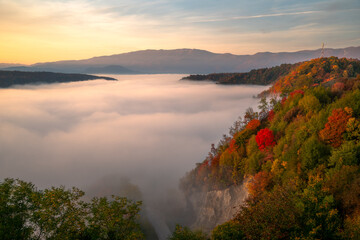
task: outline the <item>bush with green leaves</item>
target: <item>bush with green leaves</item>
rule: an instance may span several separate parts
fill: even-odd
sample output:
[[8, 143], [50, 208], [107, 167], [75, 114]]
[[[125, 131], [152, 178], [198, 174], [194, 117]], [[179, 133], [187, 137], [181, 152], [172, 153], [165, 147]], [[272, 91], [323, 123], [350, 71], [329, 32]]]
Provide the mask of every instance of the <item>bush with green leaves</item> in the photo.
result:
[[0, 185], [0, 239], [6, 240], [27, 239], [38, 239], [71, 240], [76, 239], [93, 240], [97, 239], [132, 240], [144, 239], [144, 236], [137, 221], [139, 214], [141, 202], [132, 202], [125, 198], [118, 197], [114, 197], [110, 200], [106, 198], [93, 198], [89, 203], [82, 200], [84, 192], [76, 188], [73, 188], [69, 190], [62, 187], [38, 190], [33, 184], [19, 180], [9, 179], [5, 179]]
[[235, 240], [233, 239], [240, 240], [245, 239], [244, 236], [244, 235], [241, 229], [240, 223], [235, 221], [229, 221], [219, 225], [212, 231], [211, 240]]
[[208, 240], [208, 238], [206, 235], [206, 234], [199, 230], [200, 231], [192, 231], [190, 228], [181, 226], [182, 225], [176, 225], [175, 229], [171, 236], [167, 239], [170, 240]]

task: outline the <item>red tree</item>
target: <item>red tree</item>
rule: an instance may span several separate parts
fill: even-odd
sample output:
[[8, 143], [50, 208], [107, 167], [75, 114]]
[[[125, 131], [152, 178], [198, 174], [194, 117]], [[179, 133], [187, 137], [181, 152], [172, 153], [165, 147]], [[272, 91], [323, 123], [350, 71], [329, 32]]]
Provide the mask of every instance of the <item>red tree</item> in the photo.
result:
[[273, 119], [275, 115], [275, 114], [274, 110], [270, 110], [268, 114], [268, 120], [270, 123]]
[[274, 140], [274, 136], [272, 131], [270, 129], [266, 128], [265, 129], [261, 129], [257, 134], [256, 137], [256, 141], [258, 146], [260, 150], [262, 150], [269, 146], [273, 146], [276, 144]]
[[[329, 144], [334, 147], [339, 147], [342, 143], [343, 137], [342, 139], [342, 134], [346, 131], [346, 127], [347, 123], [351, 116], [352, 115], [348, 113], [342, 109], [334, 109], [332, 112], [331, 116], [329, 116], [328, 121], [325, 125], [325, 128], [319, 132], [319, 137], [325, 142]], [[348, 112], [351, 112], [351, 109], [348, 109]]]

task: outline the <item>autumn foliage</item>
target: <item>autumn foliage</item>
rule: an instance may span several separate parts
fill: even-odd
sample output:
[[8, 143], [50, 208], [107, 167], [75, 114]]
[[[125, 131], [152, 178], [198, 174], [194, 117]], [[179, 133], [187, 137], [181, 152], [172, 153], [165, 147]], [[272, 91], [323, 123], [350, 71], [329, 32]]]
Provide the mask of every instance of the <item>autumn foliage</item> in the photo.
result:
[[260, 125], [261, 124], [259, 120], [258, 119], [254, 119], [252, 120], [247, 124], [246, 129], [250, 130], [254, 130], [258, 128]]
[[290, 93], [290, 97], [293, 97], [299, 94], [304, 95], [304, 91], [302, 90], [296, 90]]
[[236, 149], [237, 148], [236, 143], [236, 141], [233, 137], [230, 141], [228, 149], [229, 153], [233, 153]]
[[357, 72], [359, 71], [360, 63], [358, 60], [354, 59], [339, 58], [333, 57], [328, 58], [320, 58], [305, 62], [297, 67], [289, 74], [278, 79], [275, 83], [270, 89], [269, 92], [281, 93], [285, 90], [303, 89], [305, 87], [310, 87], [320, 85], [331, 81], [338, 78], [345, 77], [355, 77]]
[[238, 212], [235, 218], [214, 230], [211, 239], [329, 239], [352, 240], [359, 239], [360, 225], [360, 157], [360, 61], [331, 57], [311, 60], [298, 65], [291, 73], [279, 79], [268, 92], [273, 90], [279, 94], [268, 105], [266, 97], [261, 99], [259, 108], [260, 112], [249, 111], [231, 128], [228, 136], [224, 135], [217, 147], [212, 150], [211, 158], [208, 157], [184, 178], [181, 187], [188, 193], [226, 189], [231, 186], [241, 185], [246, 182], [249, 196]]
[[269, 122], [270, 120], [270, 123], [273, 119], [275, 115], [275, 114], [274, 110], [270, 110], [268, 114], [268, 118], [267, 118]]
[[339, 92], [343, 91], [345, 86], [344, 83], [340, 82], [336, 82], [332, 87], [331, 90], [334, 92]]
[[348, 112], [352, 113], [351, 112], [351, 111], [346, 112], [342, 109], [334, 109], [332, 112], [331, 116], [329, 116], [328, 121], [325, 125], [325, 128], [319, 132], [319, 135], [322, 140], [327, 143], [334, 147], [339, 147], [342, 143], [343, 140], [342, 135], [346, 130], [347, 123], [351, 116]]
[[274, 138], [273, 132], [270, 129], [266, 128], [264, 129], [262, 129], [257, 133], [256, 138], [256, 142], [258, 146], [259, 149], [262, 150], [269, 146], [273, 146], [276, 144]]
[[261, 171], [257, 173], [256, 173], [253, 178], [249, 183], [248, 185], [248, 189], [250, 196], [255, 197], [257, 196], [266, 190], [267, 187], [271, 184], [271, 180], [272, 178], [271, 174], [265, 171]]

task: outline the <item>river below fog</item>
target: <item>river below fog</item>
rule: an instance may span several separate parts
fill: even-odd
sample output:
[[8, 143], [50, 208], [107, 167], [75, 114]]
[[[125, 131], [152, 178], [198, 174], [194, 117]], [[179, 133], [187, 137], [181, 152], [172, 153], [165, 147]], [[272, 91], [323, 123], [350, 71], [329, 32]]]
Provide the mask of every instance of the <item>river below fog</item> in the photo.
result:
[[145, 204], [156, 216], [148, 218], [161, 219], [161, 207], [150, 207], [175, 194], [179, 179], [197, 163], [203, 160], [210, 148], [211, 143], [217, 143], [223, 134], [228, 133], [228, 129], [237, 118], [242, 115], [249, 106], [256, 107], [259, 100], [252, 97], [268, 88], [264, 86], [225, 86], [207, 82], [178, 81], [185, 75], [163, 74], [161, 75], [109, 75], [119, 81], [105, 81], [101, 80], [71, 83], [18, 86], [10, 89], [0, 89], [0, 179], [10, 177], [30, 181], [40, 187], [64, 185], [68, 187], [75, 186], [85, 190], [97, 186], [99, 193], [122, 195], [113, 184], [105, 184], [112, 180], [125, 179], [134, 186], [138, 186]]

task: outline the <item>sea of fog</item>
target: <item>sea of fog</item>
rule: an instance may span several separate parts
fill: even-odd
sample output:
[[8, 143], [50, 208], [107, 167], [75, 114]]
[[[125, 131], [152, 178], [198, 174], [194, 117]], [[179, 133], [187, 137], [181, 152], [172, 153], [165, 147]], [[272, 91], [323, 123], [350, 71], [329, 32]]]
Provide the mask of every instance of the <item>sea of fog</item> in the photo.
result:
[[165, 75], [110, 75], [119, 81], [107, 81], [101, 80], [71, 83], [17, 86], [10, 89], [0, 89], [0, 180], [9, 177], [30, 181], [40, 187], [58, 186], [63, 185], [67, 187], [75, 186], [84, 190], [90, 189], [101, 194], [121, 194], [120, 188], [115, 187], [117, 182], [125, 181], [139, 188], [145, 203], [151, 206], [151, 201], [158, 202], [163, 198], [175, 193], [180, 179], [199, 162], [203, 160], [210, 148], [211, 143], [217, 143], [223, 134], [228, 133], [228, 129], [237, 118], [242, 115], [249, 106], [256, 107], [259, 100], [252, 97], [268, 87], [261, 86], [223, 86], [208, 82], [179, 81], [184, 75], [167, 74]]

